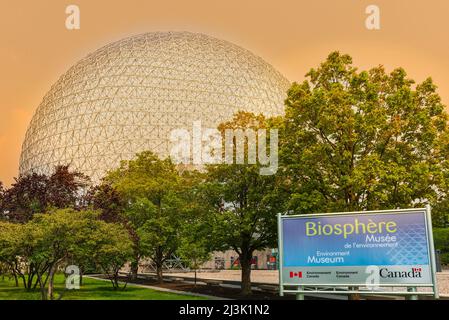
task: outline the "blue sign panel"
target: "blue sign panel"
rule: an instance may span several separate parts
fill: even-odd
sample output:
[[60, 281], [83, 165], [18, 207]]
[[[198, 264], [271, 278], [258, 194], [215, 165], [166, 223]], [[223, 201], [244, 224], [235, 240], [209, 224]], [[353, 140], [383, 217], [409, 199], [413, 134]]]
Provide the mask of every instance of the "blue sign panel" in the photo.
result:
[[411, 284], [432, 285], [433, 279], [431, 262], [433, 257], [430, 252], [429, 237], [429, 231], [427, 210], [412, 210], [392, 212], [361, 213], [294, 216], [280, 216], [280, 228], [281, 278], [284, 284], [331, 284], [363, 285], [368, 283], [389, 284]]
[[347, 216], [334, 216], [310, 218], [296, 218], [283, 219], [283, 267], [294, 266], [321, 266], [325, 265], [344, 266], [393, 265], [418, 265], [429, 264], [429, 256], [425, 215], [419, 212], [404, 214], [384, 214], [380, 215], [362, 214]]

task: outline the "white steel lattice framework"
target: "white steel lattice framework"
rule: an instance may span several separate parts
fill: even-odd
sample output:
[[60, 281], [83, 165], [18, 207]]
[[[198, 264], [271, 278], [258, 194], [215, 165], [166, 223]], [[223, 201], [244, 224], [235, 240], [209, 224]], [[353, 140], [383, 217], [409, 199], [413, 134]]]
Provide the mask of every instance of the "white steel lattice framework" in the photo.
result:
[[109, 170], [116, 167], [121, 160], [133, 158], [138, 151], [150, 150], [162, 157], [169, 155], [170, 131], [177, 128], [191, 129], [193, 121], [201, 120], [203, 128], [215, 128], [221, 122], [230, 119], [235, 112], [241, 110], [268, 115], [283, 114], [283, 103], [289, 83], [282, 75], [260, 58], [248, 51], [231, 43], [201, 34], [182, 32], [158, 32], [134, 36], [105, 46], [84, 58], [66, 72], [52, 87], [39, 106], [30, 123], [22, 148], [20, 163], [20, 174], [35, 172], [49, 174], [57, 164], [66, 164], [90, 176], [95, 184]]

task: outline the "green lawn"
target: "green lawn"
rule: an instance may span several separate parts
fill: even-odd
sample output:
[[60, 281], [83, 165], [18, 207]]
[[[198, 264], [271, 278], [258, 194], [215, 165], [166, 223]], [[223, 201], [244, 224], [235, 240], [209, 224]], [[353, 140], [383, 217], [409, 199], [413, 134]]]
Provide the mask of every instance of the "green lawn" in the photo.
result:
[[[67, 300], [191, 300], [206, 299], [203, 297], [199, 297], [183, 295], [173, 294], [135, 286], [129, 284], [124, 291], [120, 290], [114, 291], [110, 282], [83, 277], [83, 286], [78, 290], [72, 290], [68, 291], [64, 289], [65, 278], [63, 274], [56, 276], [55, 280], [56, 296], [63, 292], [62, 300]], [[0, 276], [0, 300], [40, 300], [40, 294], [39, 290], [28, 292], [21, 286], [15, 287], [13, 279], [9, 279], [5, 277]]]

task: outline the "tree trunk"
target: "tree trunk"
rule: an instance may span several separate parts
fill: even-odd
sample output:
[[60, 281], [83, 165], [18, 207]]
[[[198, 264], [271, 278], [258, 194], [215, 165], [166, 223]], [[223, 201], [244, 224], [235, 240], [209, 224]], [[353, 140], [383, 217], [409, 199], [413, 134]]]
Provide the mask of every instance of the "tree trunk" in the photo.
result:
[[197, 270], [195, 267], [194, 274], [194, 287], [196, 287], [197, 283]]
[[81, 267], [79, 270], [80, 271], [79, 278], [79, 286], [81, 287], [83, 284], [83, 272]]
[[49, 270], [49, 281], [48, 286], [47, 297], [49, 300], [53, 300], [54, 296], [54, 277], [56, 269], [56, 266], [52, 266]]
[[39, 285], [41, 296], [41, 300], [47, 300], [47, 293], [45, 289], [45, 284], [42, 280], [42, 276], [43, 275], [39, 274], [37, 276], [37, 281], [36, 281]]
[[15, 282], [15, 286], [18, 287], [19, 285], [19, 283], [17, 275], [14, 271], [13, 274], [13, 275]]
[[[353, 294], [349, 294], [348, 299], [351, 300], [360, 300], [360, 294], [358, 293], [351, 293]], [[358, 287], [349, 287], [350, 290], [354, 290], [358, 289]]]
[[135, 260], [131, 262], [130, 268], [131, 272], [131, 280], [137, 280], [138, 271], [139, 263], [139, 257], [134, 257]]
[[28, 274], [27, 280], [25, 286], [25, 287], [28, 291], [32, 289], [34, 276], [35, 275], [33, 271], [32, 273]]
[[242, 251], [242, 253], [239, 257], [241, 268], [242, 273], [241, 278], [241, 286], [242, 294], [245, 295], [250, 295], [252, 294], [251, 285], [251, 269], [252, 251]]
[[154, 262], [156, 266], [156, 270], [157, 278], [158, 282], [161, 283], [163, 282], [163, 261], [164, 261], [163, 257], [163, 253], [161, 248], [160, 247], [156, 249], [156, 252]]
[[25, 275], [22, 275], [21, 278], [25, 289], [27, 289], [27, 283]]
[[163, 275], [162, 268], [162, 264], [156, 263], [156, 269], [157, 279], [159, 283], [162, 283], [163, 281]]
[[114, 272], [113, 278], [113, 282], [114, 290], [118, 290], [119, 288], [119, 278], [118, 271], [116, 272]]

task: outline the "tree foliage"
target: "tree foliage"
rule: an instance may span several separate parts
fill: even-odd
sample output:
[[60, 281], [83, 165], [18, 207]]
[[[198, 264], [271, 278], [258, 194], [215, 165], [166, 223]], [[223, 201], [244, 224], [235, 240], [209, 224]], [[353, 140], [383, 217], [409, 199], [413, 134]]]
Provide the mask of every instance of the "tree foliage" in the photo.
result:
[[440, 250], [440, 260], [443, 265], [449, 265], [449, 228], [434, 228], [433, 230], [434, 242], [435, 249]]
[[0, 222], [0, 262], [6, 263], [10, 271], [16, 279], [21, 279], [25, 288], [30, 290], [38, 286], [41, 291], [42, 299], [54, 299], [54, 276], [61, 267], [74, 263], [81, 267], [88, 263], [93, 263], [99, 266], [105, 274], [109, 276], [115, 289], [118, 285], [118, 271], [130, 258], [132, 250], [128, 232], [119, 224], [107, 223], [98, 219], [98, 212], [89, 210], [57, 209], [49, 213], [37, 214], [28, 222], [24, 224], [5, 222]]
[[195, 285], [196, 281], [197, 270], [206, 262], [211, 258], [211, 253], [216, 247], [213, 229], [214, 217], [214, 207], [210, 203], [205, 187], [206, 174], [198, 171], [186, 171], [182, 173], [183, 183], [183, 189], [181, 194], [184, 199], [182, 210], [183, 220], [180, 227], [179, 238], [179, 246], [177, 252], [184, 263], [195, 272]]
[[147, 151], [136, 155], [135, 160], [123, 161], [118, 169], [109, 172], [104, 181], [117, 190], [124, 198], [127, 204], [123, 214], [136, 234], [134, 245], [134, 257], [132, 263], [133, 273], [137, 273], [137, 269], [140, 258], [144, 256], [150, 257], [156, 266], [158, 278], [162, 282], [162, 271], [163, 263], [176, 251], [178, 240], [178, 227], [182, 217], [180, 213], [182, 206], [182, 198], [180, 194], [182, 180], [175, 166], [170, 159], [161, 160], [151, 152]]
[[110, 185], [106, 183], [101, 184], [90, 188], [88, 193], [85, 199], [87, 206], [90, 206], [94, 209], [100, 211], [100, 219], [107, 222], [123, 222], [123, 212], [126, 206], [126, 203], [124, 199], [118, 191]]
[[65, 208], [69, 207], [76, 208], [80, 207], [82, 191], [88, 184], [89, 178], [80, 172], [70, 171], [68, 166], [56, 166], [53, 174], [49, 176], [43, 174], [33, 173], [20, 176], [15, 181], [10, 188], [4, 191], [3, 199], [2, 212], [9, 219], [13, 221], [24, 222], [30, 221], [35, 213], [42, 213], [51, 208]]
[[[277, 182], [277, 175], [260, 175], [261, 164], [257, 162], [256, 164], [228, 164], [208, 165], [207, 170], [207, 179], [205, 185], [206, 192], [211, 206], [215, 208], [213, 226], [216, 250], [226, 250], [231, 248], [238, 253], [242, 269], [242, 292], [248, 295], [251, 291], [250, 273], [251, 269], [251, 262], [254, 251], [275, 245], [276, 235], [276, 214], [282, 210], [282, 204], [278, 197], [279, 193], [276, 188]], [[226, 129], [251, 129], [255, 130], [269, 127], [269, 122], [261, 115], [257, 116], [249, 113], [240, 112], [230, 121], [221, 124], [219, 128], [224, 138]], [[248, 148], [246, 144], [244, 153], [247, 154]]]
[[298, 213], [404, 208], [437, 202], [447, 196], [449, 138], [446, 113], [435, 86], [430, 78], [417, 85], [408, 77], [403, 69], [399, 68], [387, 74], [382, 66], [360, 72], [352, 66], [352, 58], [333, 51], [318, 69], [312, 69], [307, 75], [308, 79], [301, 83], [294, 83], [288, 92], [286, 103], [286, 114], [282, 126], [280, 151], [285, 186], [291, 192], [286, 206], [292, 211]]
[[[110, 280], [114, 289], [117, 290], [119, 287], [119, 272], [127, 262], [131, 260], [133, 256], [133, 243], [130, 238], [128, 232], [123, 225], [115, 223], [101, 223], [95, 234], [96, 240], [94, 241], [95, 249], [91, 251], [93, 261], [100, 267], [103, 272]], [[123, 288], [124, 290], [126, 287], [126, 283]]]
[[21, 235], [23, 226], [21, 225], [3, 221], [0, 221], [0, 263], [3, 267], [2, 269], [3, 273], [7, 273], [13, 276], [18, 287], [19, 283], [19, 277], [23, 276], [21, 268], [21, 264], [22, 258], [19, 256], [20, 252], [20, 246], [22, 245], [20, 235]]

